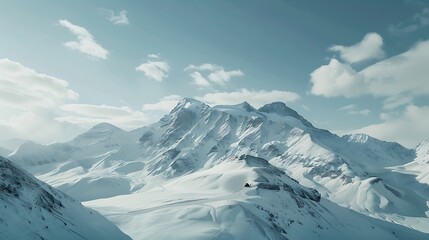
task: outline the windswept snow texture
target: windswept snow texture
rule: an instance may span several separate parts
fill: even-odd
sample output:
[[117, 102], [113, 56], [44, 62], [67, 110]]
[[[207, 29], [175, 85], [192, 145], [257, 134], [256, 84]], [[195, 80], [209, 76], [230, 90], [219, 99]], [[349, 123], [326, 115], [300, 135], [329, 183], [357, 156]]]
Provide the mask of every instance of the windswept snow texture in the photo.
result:
[[7, 159], [0, 157], [0, 238], [13, 240], [22, 239], [109, 239], [131, 239], [121, 232], [117, 227], [93, 210], [88, 209], [66, 195], [41, 182], [19, 168]]
[[[90, 201], [89, 205], [98, 209], [134, 238], [139, 239], [161, 235], [167, 238], [179, 234], [177, 230], [190, 224], [190, 228], [198, 230], [183, 233], [183, 238], [203, 238], [217, 226], [231, 222], [228, 229], [219, 233], [223, 237], [244, 237], [248, 234], [271, 239], [301, 239], [300, 234], [311, 239], [325, 238], [332, 239], [335, 231], [339, 234], [349, 232], [367, 239], [399, 238], [399, 232], [429, 232], [428, 207], [429, 192], [426, 144], [412, 150], [395, 143], [381, 141], [364, 134], [347, 135], [342, 137], [317, 128], [283, 103], [275, 102], [256, 109], [247, 103], [211, 107], [194, 99], [182, 99], [172, 111], [158, 122], [146, 127], [127, 132], [107, 123], [99, 124], [70, 142], [45, 145], [26, 143], [9, 157], [39, 178], [82, 201]], [[281, 187], [288, 175], [303, 184], [295, 189], [307, 189], [302, 186], [317, 190], [322, 198], [320, 202], [303, 198], [303, 203], [316, 208], [299, 207], [301, 198], [295, 201], [292, 193]], [[270, 171], [282, 171], [281, 177], [269, 178], [259, 172], [255, 173], [252, 164], [231, 164], [232, 159], [240, 159], [240, 156], [252, 156], [265, 161]], [[294, 223], [301, 222], [303, 227], [289, 227], [283, 223], [268, 224], [263, 214], [252, 210], [257, 206], [278, 213], [281, 219], [290, 219], [284, 216], [290, 214]], [[359, 229], [363, 222], [375, 223], [375, 232]], [[261, 236], [247, 229], [254, 229], [268, 234]], [[321, 212], [319, 219], [309, 212]], [[268, 185], [254, 179], [265, 179]], [[228, 170], [233, 177], [224, 177]], [[160, 231], [161, 226], [172, 231]], [[251, 188], [244, 188], [245, 183], [249, 183]], [[242, 233], [239, 226], [246, 226]], [[406, 227], [402, 229], [392, 222]], [[117, 213], [108, 213], [117, 208]], [[256, 187], [251, 181], [259, 183]], [[218, 210], [230, 208], [236, 210]]]

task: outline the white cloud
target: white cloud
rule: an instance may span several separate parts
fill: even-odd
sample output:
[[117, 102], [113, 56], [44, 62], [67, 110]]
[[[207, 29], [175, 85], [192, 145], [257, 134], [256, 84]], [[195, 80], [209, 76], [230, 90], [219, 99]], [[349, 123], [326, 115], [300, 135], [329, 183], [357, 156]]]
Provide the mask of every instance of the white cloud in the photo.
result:
[[[157, 60], [158, 61], [147, 60], [147, 62], [142, 64], [137, 67], [136, 66], [136, 71], [140, 71], [144, 73], [146, 77], [161, 82], [164, 78], [168, 77], [168, 73], [170, 69], [170, 68], [169, 64], [165, 61]], [[149, 53], [148, 58], [159, 59], [161, 55], [157, 54], [150, 54]]]
[[235, 77], [239, 77], [244, 76], [244, 73], [240, 70], [224, 71], [226, 70], [220, 69], [213, 72], [208, 75], [208, 79], [215, 83], [222, 85], [226, 84], [231, 78]]
[[108, 55], [109, 55], [109, 51], [104, 48], [99, 44], [95, 40], [91, 33], [86, 29], [80, 26], [73, 24], [67, 20], [59, 20], [59, 24], [67, 29], [77, 37], [77, 41], [73, 41], [65, 42], [63, 45], [71, 49], [76, 50], [88, 55], [96, 58], [107, 59]]
[[61, 111], [62, 110], [66, 112], [62, 116], [54, 118], [60, 122], [65, 122], [87, 128], [99, 123], [103, 122], [107, 122], [128, 130], [137, 129], [135, 128], [141, 127], [148, 122], [148, 120], [143, 112], [133, 110], [127, 106], [121, 106], [121, 107], [101, 105], [83, 104], [68, 104], [60, 106]]
[[427, 64], [429, 53], [429, 40], [426, 40], [417, 44], [409, 50], [403, 53], [385, 60], [376, 63], [364, 69], [360, 72], [366, 80], [369, 87], [369, 92], [378, 96], [389, 96], [401, 94], [410, 94], [412, 95], [429, 94], [429, 84], [427, 84], [427, 77], [429, 74], [429, 69]]
[[[380, 117], [383, 122], [378, 124], [374, 124], [360, 129], [348, 132], [363, 132], [384, 140], [392, 141], [396, 141], [409, 147], [412, 147], [429, 136], [426, 125], [429, 120], [429, 106], [418, 106], [411, 104], [415, 98], [429, 94], [429, 86], [428, 82], [429, 70], [427, 66], [427, 62], [429, 54], [429, 39], [418, 43], [405, 52], [381, 61], [375, 63], [357, 72], [348, 64], [341, 63], [334, 59], [330, 63], [315, 70], [311, 75], [312, 88], [311, 92], [316, 95], [331, 97], [339, 96], [352, 97], [367, 94], [377, 97], [384, 97], [383, 104], [383, 110], [387, 112], [381, 112]], [[352, 109], [350, 114], [369, 114], [369, 109], [360, 110]], [[407, 104], [404, 110], [398, 108]]]
[[34, 70], [27, 67], [17, 62], [7, 59], [0, 59], [0, 106], [4, 108], [12, 108], [22, 110], [28, 110], [35, 106], [42, 107], [49, 107], [66, 100], [74, 100], [78, 99], [79, 95], [69, 88], [67, 81], [44, 74], [38, 73]]
[[115, 15], [114, 11], [112, 10], [106, 10], [107, 15], [108, 13], [107, 19], [114, 24], [121, 25], [129, 25], [129, 21], [127, 17], [127, 11], [124, 10], [120, 11], [118, 15]]
[[[229, 71], [225, 71], [225, 69], [221, 66], [213, 64], [206, 63], [198, 66], [192, 64], [186, 67], [183, 71], [189, 71], [194, 84], [201, 86], [205, 86], [206, 87], [211, 85], [210, 82], [220, 85], [224, 85], [230, 81], [234, 77], [241, 77], [245, 74], [239, 69]], [[201, 72], [206, 72], [205, 77]]]
[[187, 66], [184, 70], [186, 71], [190, 70], [207, 71], [215, 71], [222, 68], [223, 67], [213, 64], [205, 63], [198, 66], [192, 64]]
[[[90, 127], [101, 122], [109, 122], [125, 129], [133, 129], [160, 120], [152, 117], [152, 112], [147, 109], [143, 110], [134, 110], [127, 106], [122, 106], [118, 107], [114, 106], [83, 104], [70, 104], [78, 99], [79, 95], [70, 89], [67, 81], [55, 77], [40, 73], [21, 64], [7, 59], [0, 59], [0, 139], [19, 138], [29, 139], [41, 142], [49, 143], [55, 141], [64, 141], [69, 140]], [[173, 97], [163, 99], [166, 100], [173, 100]]]
[[342, 107], [337, 110], [340, 111], [346, 111], [348, 114], [353, 115], [367, 115], [371, 112], [370, 111], [369, 109], [364, 109], [360, 110], [356, 109], [358, 107], [354, 104], [350, 104]]
[[380, 96], [389, 97], [397, 95], [406, 96], [415, 96], [429, 94], [429, 84], [427, 84], [427, 77], [429, 74], [429, 69], [427, 66], [427, 62], [429, 54], [429, 39], [418, 43], [406, 52], [378, 62], [367, 67], [359, 72], [356, 72], [350, 65], [341, 63], [334, 59], [331, 60], [329, 64], [320, 67], [311, 73], [311, 79], [312, 85], [311, 92], [316, 95], [331, 97], [341, 96], [352, 97], [367, 94], [371, 94], [375, 96]]
[[355, 104], [349, 104], [351, 105], [347, 105], [340, 108], [337, 110], [340, 111], [353, 110], [357, 107], [356, 106]]
[[396, 95], [395, 96], [391, 96], [387, 98], [383, 101], [383, 109], [388, 110], [392, 110], [404, 105], [408, 105], [408, 104], [412, 103], [412, 102], [414, 98], [410, 96], [406, 96]]
[[324, 65], [320, 67], [311, 73], [311, 78], [310, 80], [312, 84], [311, 93], [315, 95], [319, 95], [329, 97], [335, 97], [339, 96], [352, 97], [360, 95], [365, 92], [367, 87], [365, 82], [362, 80], [364, 80], [350, 65], [342, 63], [335, 59], [331, 59], [328, 65]]
[[253, 106], [257, 108], [261, 107], [265, 104], [277, 101], [284, 102], [292, 102], [296, 101], [301, 98], [297, 93], [293, 92], [275, 90], [269, 91], [262, 90], [260, 91], [249, 90], [245, 89], [241, 89], [240, 91], [232, 92], [226, 92], [208, 93], [200, 97], [195, 98], [210, 105], [214, 105], [237, 104], [246, 101]]
[[40, 73], [17, 62], [7, 59], [0, 59], [0, 137], [5, 139], [14, 137], [36, 139], [44, 141], [53, 141], [52, 136], [60, 134], [65, 137], [76, 130], [70, 126], [66, 125], [62, 125], [53, 120], [58, 106], [67, 102], [77, 100], [79, 95], [70, 88], [67, 81], [55, 77]]
[[411, 104], [406, 107], [404, 111], [393, 117], [388, 114], [382, 114], [381, 116], [384, 122], [377, 124], [367, 126], [357, 130], [349, 131], [347, 132], [356, 133], [366, 133], [377, 138], [389, 141], [395, 141], [411, 148], [416, 146], [420, 142], [429, 138], [429, 128], [426, 126], [429, 121], [429, 106], [417, 106]]
[[207, 87], [211, 85], [209, 81], [202, 76], [200, 72], [193, 72], [189, 74], [191, 75], [190, 76], [193, 80], [193, 84], [203, 87]]
[[160, 54], [148, 54], [147, 56], [148, 58], [159, 59], [161, 58]]
[[354, 45], [350, 46], [334, 45], [328, 49], [335, 52], [339, 52], [342, 59], [350, 63], [354, 63], [359, 62], [366, 60], [373, 59], [379, 59], [384, 57], [384, 51], [382, 50], [383, 40], [379, 34], [375, 33], [367, 33], [361, 41]]
[[415, 14], [411, 22], [407, 24], [405, 23], [399, 23], [394, 25], [390, 25], [388, 29], [391, 33], [396, 35], [408, 33], [416, 31], [420, 29], [429, 25], [429, 8], [424, 8], [423, 7], [422, 12]]

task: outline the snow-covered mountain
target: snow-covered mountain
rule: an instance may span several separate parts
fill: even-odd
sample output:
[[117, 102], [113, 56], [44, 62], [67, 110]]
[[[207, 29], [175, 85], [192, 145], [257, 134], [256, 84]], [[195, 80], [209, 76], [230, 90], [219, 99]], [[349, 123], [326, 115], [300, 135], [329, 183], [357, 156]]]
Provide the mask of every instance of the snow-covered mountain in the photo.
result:
[[[142, 208], [136, 199], [154, 196], [158, 201], [182, 207], [190, 205], [177, 203], [176, 198], [186, 198], [188, 202], [199, 201], [197, 196], [212, 193], [219, 199], [231, 193], [222, 189], [231, 189], [232, 180], [220, 187], [224, 173], [215, 171], [226, 165], [239, 169], [241, 165], [227, 165], [230, 161], [244, 155], [268, 160], [269, 169], [277, 169], [299, 181], [302, 185], [316, 189], [322, 195], [322, 200], [330, 203], [334, 212], [348, 212], [344, 208], [349, 208], [365, 215], [424, 231], [429, 232], [428, 210], [429, 186], [423, 181], [416, 179], [416, 175], [401, 169], [413, 164], [421, 159], [419, 151], [407, 149], [396, 143], [384, 142], [363, 134], [349, 135], [341, 137], [315, 127], [296, 112], [280, 102], [270, 103], [257, 110], [246, 102], [236, 105], [211, 107], [194, 99], [182, 99], [172, 111], [158, 122], [146, 127], [127, 132], [107, 123], [99, 124], [70, 142], [47, 145], [28, 143], [22, 145], [10, 158], [39, 178], [82, 201], [93, 200], [89, 204], [94, 207], [101, 206], [100, 211], [115, 222], [128, 233], [133, 233], [136, 225], [145, 222], [144, 226], [150, 229], [158, 229], [143, 217], [149, 214], [149, 210], [142, 211], [138, 218], [133, 214], [108, 214], [109, 209], [123, 209], [119, 204], [127, 199], [138, 209]], [[282, 191], [252, 198], [247, 188], [241, 195], [223, 202], [219, 207], [237, 206], [238, 202], [249, 202], [249, 206], [257, 205], [254, 199], [260, 199], [266, 204], [281, 207], [281, 199], [290, 197], [290, 191], [284, 196]], [[209, 184], [216, 187], [209, 189], [198, 187], [192, 191], [186, 191], [185, 196], [174, 193], [157, 193], [171, 185], [176, 189]], [[334, 214], [326, 222], [333, 226], [348, 220]], [[162, 206], [153, 206], [150, 216], [155, 219]], [[328, 208], [326, 205], [309, 200], [317, 210]], [[193, 214], [183, 209], [183, 218], [192, 218]], [[204, 216], [203, 212], [195, 210], [199, 223]], [[235, 179], [240, 183], [238, 188], [244, 189], [243, 181], [238, 180], [250, 177], [242, 177]], [[150, 236], [151, 230], [137, 234], [133, 236]], [[231, 234], [236, 230], [231, 227], [227, 232], [233, 236], [245, 236]], [[315, 230], [314, 239], [318, 235], [325, 231]], [[252, 172], [253, 167], [246, 165], [246, 171]], [[304, 215], [313, 217], [309, 209]], [[285, 237], [298, 235], [279, 233]], [[260, 227], [261, 231], [267, 232], [267, 228]], [[281, 229], [285, 230], [287, 225], [281, 225]], [[173, 210], [162, 208], [164, 212]], [[126, 211], [136, 213], [131, 208]], [[142, 201], [150, 206], [151, 202]], [[390, 234], [393, 228], [389, 224]], [[198, 175], [205, 172], [209, 175]], [[284, 180], [276, 179], [278, 183]], [[315, 219], [314, 223], [321, 224]], [[211, 221], [216, 222], [214, 216]]]
[[124, 234], [114, 225], [98, 213], [83, 206], [63, 193], [41, 182], [30, 175], [5, 158], [0, 157], [0, 205], [1, 209], [0, 214], [0, 233], [1, 239], [8, 239], [12, 240], [23, 239], [131, 239]]
[[316, 190], [304, 187], [264, 159], [247, 155], [228, 158], [213, 167], [193, 172], [161, 182], [158, 186], [131, 194], [85, 202], [89, 206], [97, 209], [135, 239], [324, 239], [337, 239], [344, 235], [349, 239], [426, 239], [429, 235], [402, 226], [368, 217], [337, 205], [321, 197]]

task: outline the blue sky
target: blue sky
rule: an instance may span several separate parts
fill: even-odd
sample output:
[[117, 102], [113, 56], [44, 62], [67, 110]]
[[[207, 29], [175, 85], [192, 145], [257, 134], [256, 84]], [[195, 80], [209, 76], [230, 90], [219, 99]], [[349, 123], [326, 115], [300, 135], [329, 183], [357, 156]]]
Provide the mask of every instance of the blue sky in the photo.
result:
[[107, 121], [126, 129], [132, 129], [155, 121], [169, 110], [180, 97], [194, 97], [210, 104], [231, 104], [247, 101], [256, 107], [272, 101], [284, 101], [317, 126], [340, 133], [364, 132], [382, 139], [399, 142], [410, 147], [429, 137], [429, 86], [429, 71], [424, 63], [429, 63], [429, 3], [420, 1], [197, 1], [4, 1], [0, 9], [0, 116], [0, 138], [27, 138], [44, 142], [67, 140], [100, 121]]

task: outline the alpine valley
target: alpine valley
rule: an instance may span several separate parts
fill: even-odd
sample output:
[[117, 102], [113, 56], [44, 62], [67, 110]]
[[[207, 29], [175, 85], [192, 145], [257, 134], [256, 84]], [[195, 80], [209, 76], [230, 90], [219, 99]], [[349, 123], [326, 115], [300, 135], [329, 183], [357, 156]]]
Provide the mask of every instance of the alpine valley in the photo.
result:
[[[209, 106], [194, 99], [183, 99], [165, 116], [154, 124], [130, 131], [125, 131], [108, 123], [101, 123], [69, 142], [44, 145], [26, 141], [14, 152], [3, 151], [8, 159], [0, 158], [1, 174], [0, 185], [0, 207], [0, 232], [6, 232], [6, 239], [16, 239], [31, 236], [49, 239], [64, 235], [72, 239], [128, 239], [126, 234], [133, 239], [373, 239], [429, 239], [429, 142], [423, 142], [415, 149], [408, 149], [397, 143], [382, 141], [363, 134], [347, 135], [340, 137], [326, 130], [319, 129], [283, 103], [275, 102], [256, 109], [246, 102], [236, 105]], [[30, 226], [20, 231], [14, 229], [24, 225]], [[21, 169], [34, 175], [36, 179]]]

